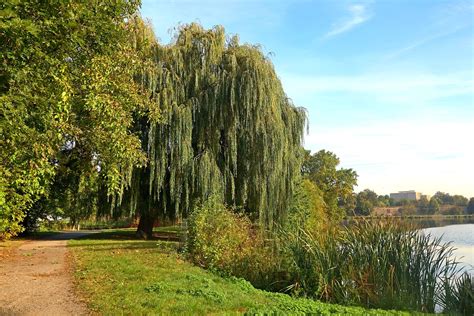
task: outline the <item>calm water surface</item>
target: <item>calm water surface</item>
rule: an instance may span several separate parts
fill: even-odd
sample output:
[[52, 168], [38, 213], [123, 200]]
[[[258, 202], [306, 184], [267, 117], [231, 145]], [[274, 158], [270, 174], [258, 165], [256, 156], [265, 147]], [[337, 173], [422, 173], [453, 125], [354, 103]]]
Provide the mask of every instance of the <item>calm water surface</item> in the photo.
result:
[[462, 267], [464, 271], [468, 271], [472, 275], [474, 275], [474, 224], [459, 224], [455, 225], [451, 225], [439, 227], [435, 227], [423, 229], [424, 233], [430, 234], [434, 237], [441, 237], [443, 242], [451, 242], [453, 247], [455, 247], [454, 256], [461, 262], [460, 267]]

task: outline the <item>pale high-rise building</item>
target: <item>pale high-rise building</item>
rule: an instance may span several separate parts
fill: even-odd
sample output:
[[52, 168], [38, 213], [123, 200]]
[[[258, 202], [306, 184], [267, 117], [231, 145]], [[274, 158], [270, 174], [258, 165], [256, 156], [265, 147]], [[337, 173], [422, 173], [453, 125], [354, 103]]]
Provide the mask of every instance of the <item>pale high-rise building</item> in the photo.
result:
[[397, 193], [390, 193], [390, 198], [394, 200], [395, 201], [407, 200], [416, 201], [420, 200], [422, 196], [425, 196], [429, 201], [430, 196], [422, 194], [413, 190], [410, 190], [406, 191], [400, 191]]

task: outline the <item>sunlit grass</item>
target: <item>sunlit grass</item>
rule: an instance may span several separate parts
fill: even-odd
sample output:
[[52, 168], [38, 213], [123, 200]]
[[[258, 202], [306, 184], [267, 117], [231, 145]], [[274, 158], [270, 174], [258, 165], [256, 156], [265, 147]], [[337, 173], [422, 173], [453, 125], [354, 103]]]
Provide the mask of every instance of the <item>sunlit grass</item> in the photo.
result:
[[240, 314], [245, 312], [256, 313], [266, 313], [303, 314], [307, 313], [322, 314], [336, 313], [341, 314], [364, 314], [385, 315], [402, 313], [378, 310], [367, 310], [356, 307], [347, 307], [322, 303], [308, 299], [296, 299], [284, 294], [266, 292], [256, 289], [247, 282], [237, 278], [225, 278], [195, 266], [184, 260], [177, 252], [178, 244], [174, 242], [155, 240], [144, 241], [133, 238], [134, 234], [133, 230], [121, 230], [90, 236], [86, 239], [74, 240], [68, 244], [73, 255], [75, 267], [75, 281], [78, 291], [94, 312], [107, 315], [124, 314]]

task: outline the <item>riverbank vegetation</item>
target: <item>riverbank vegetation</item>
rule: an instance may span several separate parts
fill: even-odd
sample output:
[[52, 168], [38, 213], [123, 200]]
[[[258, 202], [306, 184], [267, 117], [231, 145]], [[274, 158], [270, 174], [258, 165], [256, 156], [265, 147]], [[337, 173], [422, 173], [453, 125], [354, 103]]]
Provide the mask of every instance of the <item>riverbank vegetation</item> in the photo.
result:
[[313, 221], [313, 214], [304, 212], [297, 215], [297, 219], [273, 234], [264, 233], [257, 228], [252, 228], [247, 219], [211, 202], [204, 205], [196, 210], [188, 223], [187, 252], [190, 259], [197, 265], [228, 275], [234, 275], [248, 280], [255, 286], [266, 290], [286, 292], [298, 297], [305, 297], [332, 303], [363, 306], [367, 308], [377, 308], [407, 310], [434, 313], [436, 305], [452, 313], [468, 314], [473, 311], [473, 303], [453, 305], [454, 293], [459, 293], [465, 303], [472, 296], [474, 283], [470, 274], [459, 275], [458, 263], [453, 255], [454, 248], [420, 232], [412, 226], [393, 220], [366, 221], [361, 220], [348, 226], [326, 225]]
[[412, 313], [352, 307], [324, 303], [310, 299], [300, 298], [293, 298], [285, 294], [269, 292], [257, 289], [243, 279], [204, 270], [191, 264], [178, 254], [179, 244], [171, 241], [153, 240], [144, 241], [136, 238], [132, 230], [120, 230], [87, 237], [69, 243], [77, 269], [75, 273], [76, 285], [91, 308], [95, 313], [108, 315], [113, 314], [227, 314], [290, 314], [294, 315], [315, 314], [323, 315], [330, 314], [359, 315], [408, 315]]
[[[156, 224], [182, 225], [183, 257], [178, 256], [176, 244], [144, 241], [119, 242], [104, 240], [75, 242], [80, 286], [94, 308], [106, 314], [115, 313], [125, 306], [130, 313], [150, 312], [162, 307], [175, 311], [216, 312], [218, 304], [232, 311], [252, 311], [266, 305], [278, 311], [325, 312], [367, 312], [363, 309], [321, 305], [317, 300], [375, 308], [395, 308], [432, 312], [436, 303], [443, 304], [442, 297], [464, 300], [469, 291], [465, 281], [454, 281], [456, 265], [449, 256], [451, 247], [421, 236], [414, 230], [391, 223], [383, 224], [369, 223], [340, 227], [341, 219], [357, 210], [359, 201], [353, 189], [357, 184], [357, 172], [339, 167], [340, 160], [334, 153], [324, 150], [311, 154], [301, 146], [306, 123], [305, 109], [295, 106], [287, 96], [269, 58], [258, 45], [240, 43], [238, 36], [227, 36], [222, 26], [206, 29], [196, 23], [180, 25], [170, 44], [161, 44], [154, 35], [152, 26], [139, 16], [140, 1], [20, 1], [8, 1], [0, 6], [4, 19], [0, 20], [3, 66], [0, 76], [1, 105], [0, 208], [0, 239], [7, 239], [25, 230], [35, 230], [41, 222], [60, 229], [62, 224], [77, 228], [134, 225], [137, 236], [145, 240], [154, 238]], [[172, 281], [181, 269], [195, 269], [189, 262], [227, 277], [214, 284], [211, 273], [195, 270], [203, 279], [188, 277], [192, 287], [183, 286], [184, 280]], [[163, 299], [173, 302], [183, 298], [190, 302], [185, 306], [163, 305]], [[292, 294], [300, 299], [255, 290], [248, 282], [261, 289]], [[167, 239], [171, 241], [173, 234], [161, 232]], [[233, 295], [224, 294], [224, 285]], [[262, 300], [252, 305], [250, 298]], [[443, 289], [435, 285], [444, 280]]]

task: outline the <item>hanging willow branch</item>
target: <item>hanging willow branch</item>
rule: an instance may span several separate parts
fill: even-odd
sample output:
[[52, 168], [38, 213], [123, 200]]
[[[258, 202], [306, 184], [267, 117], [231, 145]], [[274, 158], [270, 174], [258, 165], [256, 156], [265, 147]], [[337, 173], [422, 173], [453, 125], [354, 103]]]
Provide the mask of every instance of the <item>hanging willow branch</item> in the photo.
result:
[[130, 187], [124, 193], [123, 202], [115, 211], [126, 210], [155, 218], [159, 216], [178, 219], [187, 215], [197, 201], [216, 194], [220, 200], [230, 206], [243, 209], [248, 213], [258, 215], [261, 224], [270, 228], [274, 223], [282, 219], [293, 190], [293, 181], [300, 171], [301, 142], [306, 118], [304, 109], [294, 107], [287, 97], [271, 63], [256, 46], [240, 45], [236, 36], [227, 42], [222, 26], [207, 31], [197, 24], [191, 24], [180, 28], [172, 44], [165, 46], [156, 45], [153, 50], [154, 70], [143, 75], [143, 84], [147, 86], [153, 101], [163, 116], [161, 120], [138, 120], [135, 128], [141, 132], [142, 144], [148, 156], [148, 166], [134, 169]]

